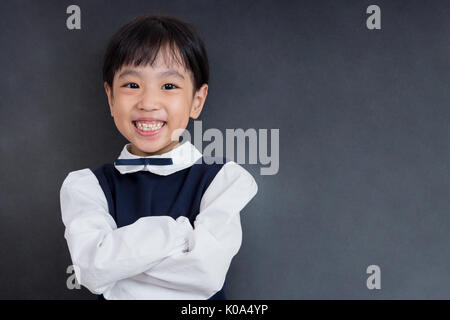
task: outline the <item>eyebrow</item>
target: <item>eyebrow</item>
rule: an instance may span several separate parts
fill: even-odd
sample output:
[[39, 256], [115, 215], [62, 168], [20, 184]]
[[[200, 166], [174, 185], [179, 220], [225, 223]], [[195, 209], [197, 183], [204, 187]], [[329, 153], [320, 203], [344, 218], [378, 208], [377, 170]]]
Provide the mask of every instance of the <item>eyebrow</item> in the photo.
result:
[[[157, 76], [160, 78], [172, 76], [179, 78], [183, 80], [185, 79], [184, 76], [174, 69], [171, 69], [157, 73]], [[128, 75], [134, 75], [138, 77], [142, 78], [142, 73], [134, 69], [126, 69], [118, 76], [118, 80], [119, 79]]]

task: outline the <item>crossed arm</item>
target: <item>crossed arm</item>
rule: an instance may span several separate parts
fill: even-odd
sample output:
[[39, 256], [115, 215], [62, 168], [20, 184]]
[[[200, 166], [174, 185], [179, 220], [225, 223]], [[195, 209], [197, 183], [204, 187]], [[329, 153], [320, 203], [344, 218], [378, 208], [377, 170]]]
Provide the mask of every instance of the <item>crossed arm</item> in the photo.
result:
[[106, 200], [95, 176], [87, 169], [81, 170], [69, 175], [63, 183], [60, 193], [62, 216], [63, 222], [66, 227], [65, 235], [73, 263], [78, 267], [77, 281], [93, 293], [100, 294], [112, 287], [119, 281], [129, 278], [151, 284], [156, 287], [172, 289], [181, 293], [187, 294], [194, 299], [207, 299], [221, 288], [232, 258], [239, 250], [242, 239], [242, 232], [240, 222], [240, 212], [257, 192], [257, 186], [252, 176], [244, 169], [234, 162], [229, 162], [221, 169], [205, 192], [200, 204], [200, 211], [195, 220], [193, 229], [187, 217], [180, 216], [176, 220], [168, 216], [153, 216], [140, 218], [133, 224], [118, 229], [109, 212]]

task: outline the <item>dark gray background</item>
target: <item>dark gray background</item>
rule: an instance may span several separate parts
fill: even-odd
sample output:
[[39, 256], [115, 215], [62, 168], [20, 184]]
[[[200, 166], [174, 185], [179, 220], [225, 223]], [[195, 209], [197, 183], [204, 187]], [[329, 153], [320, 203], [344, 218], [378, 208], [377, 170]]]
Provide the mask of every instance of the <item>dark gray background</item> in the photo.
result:
[[[138, 15], [149, 13], [173, 15], [193, 23], [206, 43], [211, 65], [211, 79], [208, 97], [201, 118], [204, 128], [280, 128], [280, 170], [276, 176], [260, 176], [258, 165], [243, 165], [253, 174], [259, 185], [259, 192], [242, 213], [243, 244], [229, 271], [228, 296], [232, 299], [349, 299], [450, 298], [449, 137], [450, 69], [450, 3], [442, 1], [71, 1], [0, 1], [1, 51], [0, 122], [1, 172], [0, 215], [0, 298], [47, 299], [95, 298], [85, 289], [69, 291], [66, 287], [66, 267], [71, 264], [59, 208], [59, 188], [68, 172], [113, 161], [127, 142], [116, 129], [109, 113], [101, 78], [102, 58], [108, 39], [116, 29]], [[366, 28], [366, 7], [371, 4], [380, 5], [382, 30], [371, 31]], [[66, 28], [66, 7], [72, 4], [80, 5], [82, 29], [71, 31]], [[366, 286], [366, 267], [372, 264], [381, 266], [381, 290], [368, 290]]]

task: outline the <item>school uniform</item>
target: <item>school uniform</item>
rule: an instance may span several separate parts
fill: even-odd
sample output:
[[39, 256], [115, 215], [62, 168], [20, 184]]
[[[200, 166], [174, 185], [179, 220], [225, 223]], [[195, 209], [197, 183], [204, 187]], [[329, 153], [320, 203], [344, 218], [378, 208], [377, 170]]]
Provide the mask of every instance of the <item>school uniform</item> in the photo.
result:
[[65, 236], [78, 282], [102, 299], [150, 299], [185, 300], [225, 299], [226, 275], [233, 257], [237, 254], [242, 242], [240, 212], [257, 192], [257, 185], [251, 174], [238, 164], [224, 157], [214, 163], [212, 158], [205, 157], [188, 141], [163, 154], [146, 157], [140, 157], [130, 153], [126, 144], [117, 160], [92, 169], [88, 168], [70, 172], [61, 186], [60, 195], [62, 218], [65, 228]]

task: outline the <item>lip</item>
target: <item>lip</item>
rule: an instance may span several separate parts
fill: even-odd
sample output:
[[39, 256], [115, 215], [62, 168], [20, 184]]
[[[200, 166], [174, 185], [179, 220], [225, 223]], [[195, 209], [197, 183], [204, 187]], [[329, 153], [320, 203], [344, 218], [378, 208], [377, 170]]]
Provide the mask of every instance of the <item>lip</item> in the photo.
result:
[[[166, 124], [165, 120], [164, 123], [164, 125], [160, 128], [156, 130], [150, 131], [151, 130], [146, 131], [139, 129], [135, 124], [136, 121], [143, 121], [141, 122], [147, 121], [151, 122], [156, 120], [144, 120], [138, 119], [140, 120], [134, 120], [133, 122], [133, 126], [138, 134], [145, 137], [153, 137], [157, 135], [165, 128]], [[158, 121], [162, 121], [164, 120], [160, 120]]]

